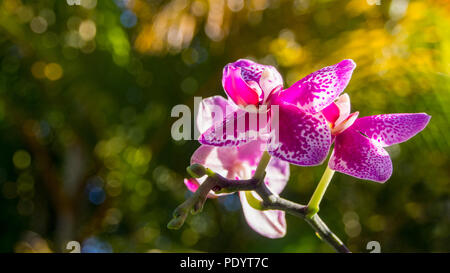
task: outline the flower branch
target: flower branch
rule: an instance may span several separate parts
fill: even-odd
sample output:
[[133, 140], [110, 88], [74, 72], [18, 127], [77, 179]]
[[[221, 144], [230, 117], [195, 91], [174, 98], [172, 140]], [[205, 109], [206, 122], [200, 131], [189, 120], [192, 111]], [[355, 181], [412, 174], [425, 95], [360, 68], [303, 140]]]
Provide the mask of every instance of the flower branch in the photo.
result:
[[[211, 189], [216, 193], [229, 193], [243, 191], [255, 191], [262, 199], [260, 208], [263, 210], [280, 210], [305, 220], [315, 231], [318, 237], [334, 248], [337, 252], [346, 253], [351, 252], [343, 243], [327, 226], [317, 214], [310, 217], [307, 215], [308, 211], [306, 206], [294, 202], [283, 198], [274, 193], [268, 188], [264, 182], [265, 172], [256, 173], [252, 179], [244, 180], [230, 180], [225, 178], [217, 173], [213, 173], [205, 168], [204, 174], [208, 173], [208, 177], [198, 188], [192, 196], [174, 210], [173, 218], [168, 224], [168, 228], [173, 229], [180, 229], [190, 212], [194, 214], [200, 212]], [[259, 165], [260, 169], [264, 170], [265, 166], [260, 166], [263, 164], [267, 165], [269, 160], [261, 160]], [[194, 168], [187, 167], [189, 169], [199, 169], [199, 164], [195, 164]], [[260, 178], [255, 178], [256, 174]], [[203, 173], [200, 170], [199, 174]]]

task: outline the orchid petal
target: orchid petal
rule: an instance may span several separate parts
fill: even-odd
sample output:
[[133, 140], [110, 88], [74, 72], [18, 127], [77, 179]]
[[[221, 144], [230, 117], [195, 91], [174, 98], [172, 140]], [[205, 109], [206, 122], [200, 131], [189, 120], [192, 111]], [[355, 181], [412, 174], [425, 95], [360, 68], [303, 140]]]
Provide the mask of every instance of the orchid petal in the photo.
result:
[[332, 127], [337, 126], [340, 124], [349, 117], [350, 113], [350, 99], [348, 95], [349, 94], [343, 93], [345, 94], [340, 95], [336, 101], [332, 103], [321, 111], [329, 123], [330, 122], [332, 125]]
[[405, 114], [387, 114], [364, 117], [356, 120], [352, 127], [374, 141], [379, 143], [382, 146], [387, 146], [398, 143], [404, 142], [414, 136], [426, 127], [431, 117], [424, 113], [407, 113]]
[[[238, 153], [236, 147], [226, 147], [218, 148], [218, 147], [202, 145], [195, 151], [191, 158], [191, 164], [200, 164], [212, 170], [220, 175], [229, 179], [235, 179], [234, 169], [237, 158]], [[196, 179], [185, 179], [184, 182], [186, 186], [190, 191], [195, 192], [200, 184], [201, 184], [205, 181], [207, 177], [204, 177]], [[216, 194], [211, 190], [208, 195], [209, 198], [213, 198], [215, 197], [230, 194], [226, 193]]]
[[340, 110], [337, 104], [336, 103], [332, 103], [321, 111], [324, 116], [327, 120], [329, 122], [334, 126], [335, 122], [336, 122], [340, 115]]
[[350, 99], [348, 94], [344, 93], [345, 94], [340, 95], [338, 99], [337, 99], [335, 103], [336, 105], [339, 109], [339, 117], [336, 121], [337, 125], [338, 124], [342, 122], [346, 119], [347, 119], [351, 112], [351, 108]]
[[[272, 135], [269, 146], [269, 153], [278, 158], [297, 165], [306, 166], [317, 165], [323, 162], [327, 155], [331, 144], [331, 136], [330, 129], [325, 118], [321, 114], [315, 115], [309, 114], [292, 105], [283, 104], [279, 106], [279, 120], [277, 128], [272, 128]], [[274, 136], [274, 132], [279, 134]]]
[[352, 60], [344, 60], [336, 64], [323, 68], [309, 75], [297, 82], [293, 85], [280, 93], [280, 100], [299, 106], [309, 113], [317, 113], [332, 103], [346, 87], [351, 77], [353, 71], [356, 66]]
[[260, 96], [261, 101], [264, 103], [267, 99], [270, 94], [274, 91], [283, 88], [283, 80], [281, 76], [275, 68], [271, 66], [266, 66], [266, 67], [261, 74], [260, 80], [259, 81], [259, 85], [263, 91], [262, 96]]
[[[245, 192], [239, 192], [241, 202], [244, 215], [247, 222], [250, 227], [258, 233], [265, 237], [272, 238], [280, 238], [285, 236], [286, 232], [286, 226], [285, 215], [284, 211], [274, 210], [259, 210], [255, 209], [248, 204], [245, 194]], [[256, 199], [260, 197], [255, 196]]]
[[227, 64], [224, 69], [222, 82], [224, 88], [228, 94], [228, 96], [239, 106], [254, 105], [263, 104], [273, 90], [278, 89], [282, 89], [283, 85], [283, 81], [282, 77], [276, 69], [275, 67], [268, 65], [264, 65], [256, 63], [250, 60], [241, 59], [233, 63]]
[[237, 151], [237, 157], [240, 161], [244, 161], [248, 163], [250, 167], [251, 167], [255, 169], [258, 164], [261, 157], [266, 147], [265, 142], [258, 140], [256, 140], [237, 147], [235, 147]]
[[329, 167], [334, 170], [362, 179], [371, 180], [378, 182], [384, 182], [388, 180], [392, 173], [392, 163], [389, 155], [386, 150], [380, 146], [375, 144], [368, 138], [351, 128], [336, 136], [334, 150], [329, 162]]
[[202, 100], [199, 105], [197, 117], [196, 121], [197, 127], [201, 135], [203, 133], [213, 125], [218, 122], [218, 117], [214, 116], [220, 111], [222, 119], [224, 115], [228, 112], [233, 112], [238, 110], [238, 107], [232, 103], [228, 100], [221, 96], [214, 96]]
[[192, 178], [188, 179], [184, 179], [184, 183], [186, 187], [187, 187], [189, 191], [194, 192], [198, 189], [199, 185], [200, 185], [196, 179]]
[[[187, 179], [185, 177], [184, 182], [185, 186], [187, 187], [189, 191], [194, 192], [196, 192], [201, 183], [205, 182], [205, 178], [202, 178], [198, 179], [202, 182], [200, 182], [193, 178]], [[217, 198], [217, 197], [222, 195], [226, 195], [228, 193], [222, 194], [216, 194], [212, 191], [211, 191], [207, 194], [207, 198]]]
[[[204, 145], [200, 146], [193, 154], [191, 158], [191, 164], [200, 164], [208, 168], [222, 176], [229, 179], [249, 179], [258, 164], [263, 152], [265, 148], [265, 142], [259, 141], [253, 141], [238, 147], [219, 147]], [[287, 181], [289, 174], [289, 168], [285, 166], [287, 163], [279, 163], [270, 161], [267, 168], [274, 171], [273, 173], [265, 177], [270, 178], [272, 182], [268, 185], [272, 186], [276, 189], [283, 188], [285, 183], [281, 180], [284, 178]], [[199, 184], [203, 183], [206, 179], [206, 177], [201, 177], [203, 178], [184, 180], [185, 184], [189, 190], [194, 191], [197, 189]], [[209, 193], [213, 196], [218, 196], [223, 194], [215, 194]]]
[[333, 135], [336, 135], [344, 131], [348, 128], [352, 126], [357, 119], [359, 114], [359, 112], [355, 112], [351, 114], [347, 116], [348, 117], [340, 122], [336, 122], [335, 126], [331, 131]]
[[276, 158], [272, 158], [266, 168], [265, 184], [276, 194], [280, 194], [286, 185], [289, 179], [290, 173], [289, 163], [285, 161]]
[[[250, 112], [246, 112], [242, 110], [239, 110], [229, 115], [221, 122], [217, 123], [204, 132], [199, 139], [200, 143], [208, 145], [219, 146], [236, 146], [256, 140], [260, 137], [264, 137], [267, 132], [268, 120], [269, 116], [268, 113]], [[261, 121], [265, 121], [264, 122], [260, 124]]]
[[252, 81], [260, 83], [263, 76], [264, 78], [264, 71], [269, 69], [270, 73], [270, 77], [266, 76], [266, 80], [271, 80], [277, 85], [282, 85], [283, 83], [282, 77], [275, 67], [269, 65], [265, 65], [257, 63], [247, 59], [240, 59], [230, 65], [241, 68], [241, 75], [245, 82]]
[[238, 157], [238, 152], [236, 147], [222, 147], [220, 148], [212, 146], [202, 145], [194, 152], [191, 158], [191, 164], [200, 164], [210, 169], [224, 177], [234, 179], [233, 168]]
[[223, 71], [223, 77], [222, 81], [223, 87], [228, 95], [236, 104], [240, 106], [253, 105], [257, 105], [259, 101], [259, 97], [257, 92], [248, 85], [244, 80], [241, 74], [241, 67], [235, 67], [231, 65], [226, 65]]

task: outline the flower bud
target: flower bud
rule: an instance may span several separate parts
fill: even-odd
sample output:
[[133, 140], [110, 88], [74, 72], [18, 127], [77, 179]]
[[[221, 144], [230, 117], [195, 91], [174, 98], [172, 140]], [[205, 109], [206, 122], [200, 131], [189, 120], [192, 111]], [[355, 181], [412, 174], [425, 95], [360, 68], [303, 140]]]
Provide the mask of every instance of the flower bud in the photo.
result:
[[206, 171], [205, 167], [199, 164], [193, 164], [189, 166], [188, 165], [187, 169], [186, 169], [189, 174], [190, 175], [194, 178], [200, 178], [206, 175]]

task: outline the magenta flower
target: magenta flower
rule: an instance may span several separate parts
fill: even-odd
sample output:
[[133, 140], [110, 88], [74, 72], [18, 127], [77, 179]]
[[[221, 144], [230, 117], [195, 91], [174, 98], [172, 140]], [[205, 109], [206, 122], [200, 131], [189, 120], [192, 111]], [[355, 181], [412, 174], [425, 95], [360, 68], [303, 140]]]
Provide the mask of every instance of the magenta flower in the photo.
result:
[[322, 111], [331, 124], [333, 137], [335, 140], [334, 150], [328, 164], [331, 169], [337, 171], [362, 179], [371, 180], [378, 182], [384, 182], [388, 180], [392, 173], [392, 163], [389, 155], [384, 147], [403, 142], [411, 138], [425, 128], [431, 117], [424, 113], [386, 114], [357, 118], [358, 112], [350, 114], [350, 100], [345, 93], [335, 102]]
[[[216, 147], [203, 145], [195, 151], [191, 159], [191, 164], [200, 164], [227, 178], [232, 180], [241, 179], [250, 179], [255, 171], [263, 152], [261, 148], [262, 143], [257, 141], [253, 141], [238, 147]], [[250, 227], [263, 236], [270, 238], [279, 238], [284, 236], [286, 232], [286, 224], [284, 211], [272, 210], [258, 210], [253, 208], [247, 201], [246, 192], [240, 191], [239, 194], [245, 218]], [[285, 186], [289, 178], [289, 164], [273, 157], [266, 168], [266, 176], [264, 182], [274, 193], [279, 194]], [[203, 183], [206, 177], [198, 179], [185, 179], [185, 184], [190, 191], [195, 192], [200, 184]], [[211, 198], [218, 196], [211, 191], [208, 196]], [[260, 199], [257, 195], [251, 192], [255, 198]]]
[[[333, 102], [340, 95], [347, 85], [355, 66], [353, 60], [344, 60], [335, 65], [323, 68], [307, 76], [290, 87], [284, 90], [281, 76], [274, 67], [255, 63], [248, 60], [240, 60], [225, 66], [223, 76], [223, 86], [228, 96], [228, 100], [219, 97], [207, 98], [202, 107], [207, 108], [215, 105], [228, 110], [223, 119], [216, 122], [201, 135], [199, 140], [202, 144], [218, 146], [237, 146], [258, 139], [265, 141], [270, 154], [280, 159], [302, 166], [317, 165], [323, 162], [327, 155], [331, 144], [331, 132], [327, 121], [321, 111]], [[276, 105], [278, 109], [278, 123], [270, 122], [272, 118], [270, 108]], [[241, 127], [235, 125], [244, 122], [245, 126]], [[256, 119], [256, 123], [248, 122]]]
[[[226, 178], [231, 180], [242, 179], [250, 179], [254, 173], [264, 151], [264, 142], [255, 140], [239, 146], [223, 147], [217, 147], [205, 145], [200, 146], [194, 153], [191, 158], [191, 164], [200, 164], [208, 168]], [[274, 238], [279, 238], [285, 236], [286, 230], [285, 214], [283, 211], [271, 210], [258, 210], [251, 207], [247, 200], [246, 192], [239, 192], [239, 194], [245, 218], [250, 227], [265, 237]], [[289, 163], [273, 158], [272, 158], [267, 166], [266, 171], [265, 183], [274, 193], [279, 194], [285, 186], [289, 178]], [[227, 107], [232, 107], [237, 112], [242, 111], [235, 105], [230, 105], [223, 97], [215, 96], [203, 100], [198, 113], [196, 122], [200, 133], [203, 133], [214, 124], [214, 120], [211, 115], [212, 108], [217, 107], [223, 110]], [[185, 184], [190, 191], [195, 192], [200, 184], [206, 180], [206, 177], [196, 179], [184, 179]], [[209, 199], [225, 194], [216, 194], [211, 191], [208, 195]], [[256, 199], [260, 198], [255, 194], [250, 192]]]

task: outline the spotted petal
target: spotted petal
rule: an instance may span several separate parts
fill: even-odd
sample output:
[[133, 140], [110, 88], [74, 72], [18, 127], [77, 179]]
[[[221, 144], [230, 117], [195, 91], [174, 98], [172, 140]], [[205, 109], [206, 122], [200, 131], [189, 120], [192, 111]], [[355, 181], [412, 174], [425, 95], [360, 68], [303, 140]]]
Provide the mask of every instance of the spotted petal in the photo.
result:
[[352, 127], [365, 135], [382, 146], [388, 146], [394, 144], [403, 142], [409, 139], [425, 128], [431, 118], [432, 117], [424, 113], [408, 113], [404, 114], [387, 114], [364, 117], [356, 120]]
[[198, 107], [198, 111], [196, 121], [197, 127], [200, 133], [203, 133], [213, 125], [218, 122], [222, 121], [224, 116], [228, 113], [232, 113], [238, 111], [238, 107], [228, 100], [221, 96], [211, 96], [213, 97], [206, 98], [201, 101]]
[[222, 122], [217, 123], [204, 132], [199, 139], [200, 143], [208, 145], [219, 146], [236, 146], [262, 138], [268, 133], [267, 129], [269, 117], [269, 113], [260, 113], [246, 112], [242, 110], [239, 110], [225, 117]]
[[384, 182], [388, 180], [392, 173], [392, 163], [389, 155], [386, 150], [380, 146], [375, 144], [369, 139], [350, 127], [350, 128], [340, 134], [336, 137], [334, 151], [329, 161], [329, 167], [334, 170], [362, 179], [371, 180], [378, 182]]
[[263, 211], [255, 209], [249, 205], [246, 197], [245, 192], [239, 192], [239, 194], [245, 218], [249, 226], [254, 230], [260, 234], [266, 237], [271, 238], [280, 238], [286, 235], [286, 226], [285, 215], [284, 211], [274, 210], [265, 210]]
[[329, 127], [326, 120], [322, 114], [313, 115], [305, 112], [295, 106], [282, 103], [279, 107], [279, 122], [275, 123], [274, 117], [272, 121], [275, 125], [272, 129], [269, 147], [269, 153], [274, 156], [280, 159], [285, 160], [293, 164], [304, 166], [308, 166], [317, 165], [323, 162], [327, 155], [331, 144], [331, 135]]
[[356, 66], [352, 60], [343, 60], [337, 64], [323, 68], [309, 75], [297, 82], [293, 85], [280, 93], [280, 99], [303, 108], [306, 112], [313, 113], [317, 113], [332, 103], [346, 87], [351, 77], [353, 71]]

